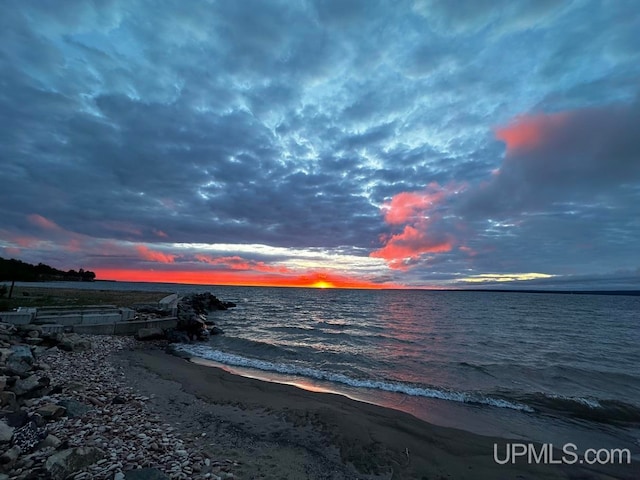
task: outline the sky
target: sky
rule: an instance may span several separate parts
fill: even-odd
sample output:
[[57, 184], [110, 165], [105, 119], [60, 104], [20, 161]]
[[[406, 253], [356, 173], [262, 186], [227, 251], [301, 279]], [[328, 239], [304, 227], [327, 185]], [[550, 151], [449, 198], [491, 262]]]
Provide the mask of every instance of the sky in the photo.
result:
[[500, 0], [241, 0], [202, 1], [166, 0], [7, 0], [0, 21], [0, 256], [62, 268], [93, 270], [100, 279], [189, 283], [378, 288], [585, 287], [640, 288], [640, 3], [636, 1]]

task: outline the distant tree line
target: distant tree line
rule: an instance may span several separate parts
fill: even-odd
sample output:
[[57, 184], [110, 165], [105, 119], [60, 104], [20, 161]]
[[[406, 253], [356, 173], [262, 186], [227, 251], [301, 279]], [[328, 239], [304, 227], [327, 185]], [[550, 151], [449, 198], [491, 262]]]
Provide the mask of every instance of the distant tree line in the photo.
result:
[[38, 281], [94, 281], [96, 276], [94, 272], [90, 271], [85, 271], [84, 269], [64, 271], [56, 269], [48, 265], [41, 263], [34, 265], [15, 259], [5, 259], [0, 256], [0, 281], [21, 281], [25, 282]]

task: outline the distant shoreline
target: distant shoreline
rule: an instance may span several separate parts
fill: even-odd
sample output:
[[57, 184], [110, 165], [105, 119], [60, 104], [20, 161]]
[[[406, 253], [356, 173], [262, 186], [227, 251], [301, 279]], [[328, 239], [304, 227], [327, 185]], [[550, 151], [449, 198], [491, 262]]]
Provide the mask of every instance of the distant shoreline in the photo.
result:
[[[418, 287], [399, 289], [396, 288], [380, 289], [376, 291], [414, 291], [437, 292], [470, 292], [493, 293], [518, 293], [541, 294], [589, 295], [632, 296], [640, 296], [640, 290], [633, 290], [615, 289], [610, 290], [602, 289], [593, 290], [583, 289], [570, 290], [566, 289], [558, 290], [549, 289], [487, 288], [419, 288]], [[15, 283], [27, 284], [36, 288], [41, 284], [48, 284], [49, 287], [56, 288], [51, 284], [60, 284], [69, 283], [98, 286], [102, 283], [119, 284], [160, 285], [179, 285], [192, 286], [200, 288], [205, 287], [210, 287], [214, 288], [223, 287], [254, 288], [291, 288], [317, 290], [322, 290], [314, 287], [286, 286], [265, 286], [243, 285], [211, 284], [188, 284], [164, 282], [131, 282], [116, 280], [104, 279], [97, 279], [93, 281], [72, 281], [66, 280], [44, 281], [21, 281]], [[326, 289], [327, 290], [360, 290], [362, 289], [336, 288]], [[10, 281], [0, 281], [0, 284], [10, 284]]]

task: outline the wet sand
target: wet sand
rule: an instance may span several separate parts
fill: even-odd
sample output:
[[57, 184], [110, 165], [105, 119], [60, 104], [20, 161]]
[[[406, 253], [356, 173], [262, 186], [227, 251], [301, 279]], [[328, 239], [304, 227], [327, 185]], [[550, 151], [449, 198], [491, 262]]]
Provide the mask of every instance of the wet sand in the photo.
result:
[[335, 394], [312, 392], [288, 385], [276, 384], [230, 374], [224, 370], [195, 364], [157, 349], [122, 351], [114, 361], [125, 366], [126, 380], [150, 398], [150, 407], [178, 426], [184, 433], [197, 436], [204, 447], [215, 457], [228, 458], [241, 464], [233, 471], [241, 479], [483, 479], [625, 479], [640, 478], [639, 464], [599, 466], [573, 465], [531, 465], [524, 463], [500, 465], [494, 461], [494, 444], [498, 443], [498, 453], [503, 457], [508, 440], [477, 435], [459, 430], [431, 425], [403, 412], [357, 401]]

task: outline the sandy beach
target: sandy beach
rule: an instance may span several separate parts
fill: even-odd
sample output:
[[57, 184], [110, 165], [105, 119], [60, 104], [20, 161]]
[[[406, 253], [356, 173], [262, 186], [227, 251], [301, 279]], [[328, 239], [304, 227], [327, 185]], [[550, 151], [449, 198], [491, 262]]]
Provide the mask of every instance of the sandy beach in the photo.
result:
[[340, 395], [307, 391], [293, 386], [271, 383], [231, 374], [221, 369], [202, 366], [156, 349], [121, 351], [114, 360], [125, 371], [125, 379], [141, 393], [150, 397], [150, 408], [176, 425], [181, 432], [199, 439], [200, 447], [216, 458], [229, 457], [240, 465], [233, 470], [240, 479], [300, 479], [510, 479], [631, 479], [640, 477], [638, 464], [605, 466], [567, 465], [530, 465], [523, 463], [500, 465], [493, 460], [494, 442], [502, 452], [508, 440], [481, 436], [458, 430], [431, 425], [403, 412], [355, 401]]

